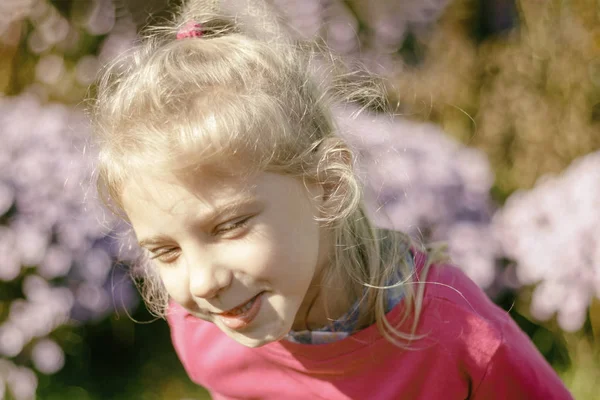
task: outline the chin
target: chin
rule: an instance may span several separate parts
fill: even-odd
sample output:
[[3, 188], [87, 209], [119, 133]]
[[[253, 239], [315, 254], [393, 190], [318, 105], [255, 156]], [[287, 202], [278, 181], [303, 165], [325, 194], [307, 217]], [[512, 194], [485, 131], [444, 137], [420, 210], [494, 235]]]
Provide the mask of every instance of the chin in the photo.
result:
[[285, 337], [291, 328], [286, 328], [283, 324], [277, 327], [269, 326], [263, 326], [259, 328], [240, 332], [231, 330], [226, 327], [220, 326], [219, 327], [225, 334], [240, 344], [250, 348], [258, 348], [273, 342], [279, 341]]
[[281, 340], [285, 335], [277, 336], [271, 335], [260, 337], [251, 337], [247, 336], [242, 333], [236, 333], [227, 332], [227, 335], [238, 343], [247, 347], [252, 348], [256, 348], [261, 347], [270, 343]]
[[248, 338], [236, 339], [238, 338], [234, 339], [240, 344], [246, 347], [251, 348], [257, 348], [261, 347], [270, 343], [272, 343], [272, 341], [268, 340], [246, 339]]

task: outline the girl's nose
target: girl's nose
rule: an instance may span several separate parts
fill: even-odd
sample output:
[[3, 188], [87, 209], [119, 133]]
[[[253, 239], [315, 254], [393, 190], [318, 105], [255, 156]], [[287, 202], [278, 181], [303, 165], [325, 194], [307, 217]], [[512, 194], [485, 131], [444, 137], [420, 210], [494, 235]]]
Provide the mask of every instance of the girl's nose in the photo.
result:
[[226, 268], [214, 266], [209, 263], [202, 263], [199, 265], [193, 265], [188, 268], [189, 278], [189, 287], [190, 293], [193, 297], [207, 299], [213, 298], [220, 292], [231, 284], [232, 277], [232, 273]]

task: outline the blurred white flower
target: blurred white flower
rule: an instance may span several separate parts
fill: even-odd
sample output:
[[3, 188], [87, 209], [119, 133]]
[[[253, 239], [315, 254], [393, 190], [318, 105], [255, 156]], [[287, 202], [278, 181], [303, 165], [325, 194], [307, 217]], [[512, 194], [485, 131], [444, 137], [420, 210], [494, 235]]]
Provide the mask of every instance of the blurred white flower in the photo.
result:
[[100, 66], [97, 57], [90, 55], [86, 55], [81, 58], [77, 63], [75, 70], [76, 78], [78, 82], [82, 85], [86, 86], [91, 84], [94, 80], [97, 72]]
[[76, 293], [76, 298], [79, 304], [88, 310], [93, 312], [94, 315], [102, 314], [108, 310], [110, 306], [110, 299], [107, 293], [102, 288], [88, 283], [82, 283], [79, 287]]
[[40, 32], [36, 30], [29, 35], [27, 40], [28, 46], [32, 53], [37, 54], [42, 53], [50, 48], [51, 44], [44, 40], [44, 39]]
[[546, 320], [558, 312], [558, 321], [563, 330], [574, 331], [582, 327], [586, 317], [587, 308], [593, 296], [600, 296], [598, 285], [600, 281], [600, 194], [600, 153], [593, 153], [575, 161], [560, 176], [545, 176], [529, 191], [520, 191], [511, 196], [493, 218], [493, 229], [504, 254], [516, 262], [516, 271], [519, 281], [524, 284], [538, 284], [534, 291], [531, 311], [539, 320]]
[[57, 83], [65, 74], [65, 68], [64, 59], [60, 56], [56, 54], [51, 54], [41, 57], [36, 66], [36, 78], [40, 81], [44, 83], [52, 85]]
[[0, 254], [3, 254], [0, 258], [0, 280], [9, 281], [13, 280], [20, 274], [21, 270], [20, 256], [16, 250], [16, 238], [14, 232], [6, 227], [0, 225]]
[[345, 3], [338, 1], [333, 1], [325, 5], [321, 11], [323, 15], [322, 20], [324, 31], [323, 35], [331, 49], [341, 54], [350, 54], [356, 51], [359, 47], [359, 42], [358, 38], [359, 30], [359, 22]]
[[45, 254], [44, 259], [37, 269], [37, 271], [43, 278], [50, 279], [63, 276], [67, 274], [72, 266], [73, 260], [71, 253], [67, 248], [59, 245], [50, 245]]
[[59, 12], [55, 12], [47, 15], [47, 16], [37, 27], [40, 35], [45, 42], [51, 45], [53, 45], [65, 39], [70, 30], [70, 26], [68, 21], [64, 18], [60, 16]]
[[35, 394], [37, 389], [38, 383], [37, 377], [33, 371], [25, 367], [16, 367], [11, 370], [7, 381], [9, 389], [15, 400], [31, 400], [35, 399]]
[[21, 20], [28, 16], [32, 10], [34, 4], [36, 0], [3, 0], [0, 4], [0, 37], [2, 37], [11, 22]]
[[103, 35], [109, 33], [113, 28], [116, 21], [115, 6], [111, 0], [92, 0], [88, 18], [86, 22], [85, 26], [89, 33], [93, 35]]
[[102, 285], [106, 280], [111, 269], [113, 260], [112, 260], [110, 255], [103, 248], [92, 248], [84, 255], [79, 271], [84, 280], [89, 283], [96, 285]]
[[37, 341], [32, 350], [32, 360], [36, 369], [41, 372], [48, 375], [56, 373], [64, 366], [65, 358], [63, 350], [57, 343], [52, 340], [47, 338]]
[[14, 190], [6, 184], [0, 181], [0, 216], [5, 214], [10, 208], [14, 202]]
[[23, 218], [19, 219], [15, 219], [13, 223], [9, 226], [15, 234], [16, 244], [16, 250], [20, 256], [21, 264], [25, 266], [31, 266], [39, 264], [43, 259], [47, 249], [50, 239], [50, 232], [46, 229], [28, 221]]
[[133, 42], [136, 38], [136, 29], [135, 25], [131, 19], [120, 19], [115, 27], [103, 42], [101, 48], [98, 58], [102, 64], [107, 62], [131, 48]]
[[271, 0], [274, 6], [286, 19], [294, 36], [307, 40], [315, 39], [319, 35], [322, 24], [323, 13], [322, 6], [322, 0], [306, 0], [302, 1], [292, 0]]
[[447, 240], [452, 260], [460, 260], [460, 266], [471, 279], [482, 288], [490, 287], [497, 275], [496, 258], [499, 254], [496, 242], [494, 240], [488, 223], [474, 223], [465, 221], [463, 222], [459, 221], [451, 225], [447, 233]]
[[11, 357], [15, 357], [21, 352], [23, 348], [26, 343], [25, 338], [22, 331], [18, 327], [13, 324], [9, 322], [4, 322], [0, 327], [0, 353], [5, 356]]
[[22, 288], [23, 293], [27, 299], [32, 302], [45, 302], [51, 294], [51, 288], [49, 284], [46, 280], [39, 276], [34, 274], [30, 274], [25, 277], [23, 281]]

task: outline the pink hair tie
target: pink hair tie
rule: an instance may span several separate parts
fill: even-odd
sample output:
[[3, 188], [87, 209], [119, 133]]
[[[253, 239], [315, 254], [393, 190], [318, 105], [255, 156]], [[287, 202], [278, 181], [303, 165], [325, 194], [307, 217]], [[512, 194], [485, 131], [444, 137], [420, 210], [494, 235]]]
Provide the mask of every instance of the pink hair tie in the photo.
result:
[[189, 21], [178, 30], [176, 38], [179, 40], [181, 39], [195, 37], [201, 37], [203, 34], [202, 25], [194, 21]]

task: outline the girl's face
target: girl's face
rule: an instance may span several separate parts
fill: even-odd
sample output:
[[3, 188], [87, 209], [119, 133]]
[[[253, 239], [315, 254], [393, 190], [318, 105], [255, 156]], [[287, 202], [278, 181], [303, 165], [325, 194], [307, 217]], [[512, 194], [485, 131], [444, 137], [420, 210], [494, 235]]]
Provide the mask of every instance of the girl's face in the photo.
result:
[[320, 274], [329, 261], [332, 244], [326, 230], [316, 221], [323, 196], [322, 188], [318, 185], [306, 185], [297, 178], [271, 173], [259, 173], [251, 178], [219, 177], [200, 174], [191, 181], [183, 183], [174, 176], [142, 178], [125, 186], [122, 198], [124, 208], [132, 224], [140, 245], [148, 251], [171, 298], [195, 316], [214, 323], [226, 334], [240, 343], [250, 347], [256, 347], [280, 339], [292, 328], [303, 329], [305, 315], [317, 293]]

